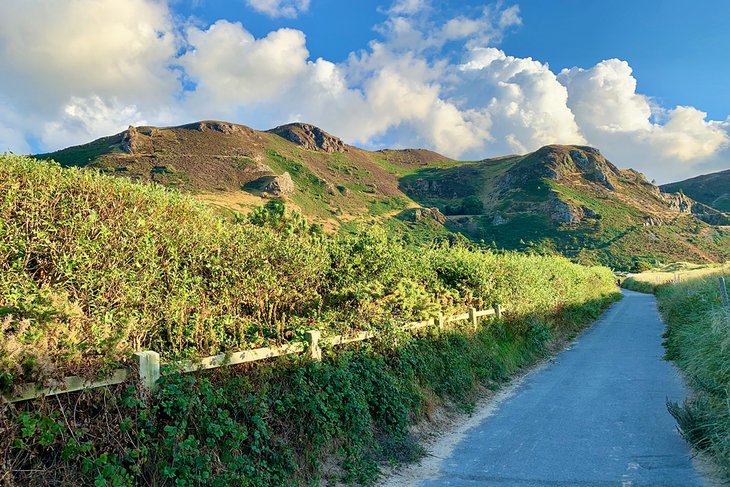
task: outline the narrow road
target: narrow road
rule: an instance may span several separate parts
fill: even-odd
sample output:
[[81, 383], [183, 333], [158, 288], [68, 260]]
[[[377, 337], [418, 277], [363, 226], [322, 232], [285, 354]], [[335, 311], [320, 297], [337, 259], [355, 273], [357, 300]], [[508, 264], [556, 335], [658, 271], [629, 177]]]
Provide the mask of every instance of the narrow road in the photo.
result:
[[570, 349], [557, 356], [554, 363], [528, 376], [512, 396], [502, 402], [495, 413], [467, 431], [450, 453], [427, 478], [413, 478], [393, 485], [446, 486], [636, 486], [687, 487], [707, 485], [693, 467], [688, 446], [677, 432], [674, 420], [666, 410], [665, 399], [682, 400], [687, 395], [682, 380], [670, 363], [663, 360], [662, 335], [664, 326], [658, 314], [653, 296], [624, 290], [625, 298], [612, 306], [596, 324], [579, 338]]

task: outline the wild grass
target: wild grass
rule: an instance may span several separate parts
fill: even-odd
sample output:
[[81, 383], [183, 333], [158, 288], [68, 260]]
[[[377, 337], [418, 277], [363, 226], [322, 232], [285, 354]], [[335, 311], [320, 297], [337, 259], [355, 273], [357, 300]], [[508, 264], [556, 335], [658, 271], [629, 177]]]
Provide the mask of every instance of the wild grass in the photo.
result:
[[[138, 394], [133, 383], [0, 408], [0, 482], [23, 484], [110, 485], [314, 485], [327, 475], [349, 483], [371, 483], [377, 476], [379, 462], [405, 461], [419, 453], [408, 429], [440, 404], [469, 408], [481, 387], [494, 387], [549, 351], [551, 340], [575, 333], [617, 297], [612, 273], [607, 268], [579, 266], [564, 258], [484, 251], [459, 242], [413, 246], [377, 227], [349, 234], [327, 235], [275, 200], [232, 223], [194, 199], [169, 190], [16, 156], [0, 156], [0, 374], [3, 392], [18, 383], [73, 373], [97, 374], [102, 365], [127, 362], [132, 351], [154, 349], [166, 360], [301, 339], [304, 330], [319, 329], [325, 334], [377, 328], [383, 339], [327, 353], [322, 364], [295, 358], [198, 374], [165, 376], [153, 397]], [[484, 308], [503, 303], [506, 319], [476, 331], [460, 329], [414, 337], [392, 332], [402, 322], [465, 311], [466, 306]]]
[[730, 309], [723, 308], [717, 276], [723, 273], [715, 268], [714, 273], [688, 279], [682, 282], [660, 285], [655, 289], [659, 308], [667, 324], [666, 339], [666, 357], [674, 361], [685, 373], [693, 392], [690, 398], [682, 405], [670, 403], [669, 409], [676, 419], [685, 438], [698, 448], [708, 452], [716, 459], [723, 472], [726, 481], [730, 481]]
[[730, 262], [723, 264], [698, 264], [683, 262], [676, 262], [657, 267], [647, 271], [631, 275], [622, 282], [622, 287], [639, 292], [650, 293], [654, 293], [659, 286], [677, 281], [683, 281], [695, 279], [704, 276], [730, 272]]

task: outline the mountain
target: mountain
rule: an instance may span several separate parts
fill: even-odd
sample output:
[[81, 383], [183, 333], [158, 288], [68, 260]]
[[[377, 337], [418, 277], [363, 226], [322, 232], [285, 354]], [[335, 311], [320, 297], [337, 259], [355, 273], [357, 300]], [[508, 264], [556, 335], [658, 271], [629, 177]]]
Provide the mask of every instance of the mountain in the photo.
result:
[[547, 250], [552, 249], [583, 262], [601, 262], [619, 268], [631, 268], [639, 261], [669, 260], [714, 261], [727, 259], [730, 254], [730, 217], [683, 195], [664, 194], [641, 174], [633, 170], [620, 170], [592, 147], [550, 145], [529, 154], [496, 158], [445, 168], [425, 168], [400, 180], [403, 191], [422, 205], [439, 207], [448, 217], [449, 227], [475, 239], [493, 242], [499, 247], [510, 248], [536, 247]]
[[690, 197], [700, 202], [724, 212], [730, 212], [730, 169], [722, 171], [699, 176], [678, 182], [666, 184], [659, 187], [663, 192], [674, 193], [681, 192]]
[[280, 196], [310, 219], [332, 230], [376, 222], [412, 239], [425, 239], [457, 233], [499, 248], [558, 252], [585, 263], [601, 263], [628, 270], [641, 261], [718, 261], [730, 258], [730, 220], [725, 214], [681, 194], [665, 194], [636, 171], [619, 169], [592, 147], [548, 145], [532, 153], [467, 162], [454, 160], [424, 149], [367, 151], [344, 143], [341, 139], [307, 123], [292, 123], [264, 131], [221, 121], [203, 121], [176, 127], [132, 127], [119, 134], [36, 157], [55, 160], [66, 166], [85, 166], [123, 177], [154, 182], [196, 194], [198, 198], [225, 211], [245, 211]]

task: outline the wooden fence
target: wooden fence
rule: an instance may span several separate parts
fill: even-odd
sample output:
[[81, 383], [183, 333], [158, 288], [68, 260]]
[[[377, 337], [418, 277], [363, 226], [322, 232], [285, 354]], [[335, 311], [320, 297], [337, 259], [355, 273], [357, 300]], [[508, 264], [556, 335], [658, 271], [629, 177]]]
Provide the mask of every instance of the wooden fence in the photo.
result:
[[[15, 393], [4, 396], [4, 400], [11, 403], [42, 397], [119, 384], [135, 376], [143, 387], [152, 390], [160, 376], [169, 373], [186, 373], [232, 365], [259, 361], [281, 356], [308, 352], [312, 360], [321, 360], [322, 347], [333, 347], [374, 338], [377, 334], [372, 331], [362, 331], [350, 336], [340, 335], [322, 337], [320, 331], [306, 331], [306, 342], [297, 342], [280, 346], [260, 348], [206, 357], [196, 361], [185, 361], [173, 362], [162, 369], [159, 354], [154, 351], [137, 352], [133, 354], [136, 367], [115, 369], [109, 376], [99, 380], [90, 381], [78, 376], [67, 377], [61, 380], [53, 381], [47, 386], [34, 383], [24, 384], [16, 388]], [[460, 321], [469, 321], [472, 328], [477, 329], [479, 318], [492, 315], [501, 318], [502, 308], [497, 304], [493, 309], [481, 310], [470, 308], [467, 313], [446, 317], [442, 315], [435, 319], [405, 324], [401, 329], [411, 332], [435, 326], [442, 331], [448, 324]]]

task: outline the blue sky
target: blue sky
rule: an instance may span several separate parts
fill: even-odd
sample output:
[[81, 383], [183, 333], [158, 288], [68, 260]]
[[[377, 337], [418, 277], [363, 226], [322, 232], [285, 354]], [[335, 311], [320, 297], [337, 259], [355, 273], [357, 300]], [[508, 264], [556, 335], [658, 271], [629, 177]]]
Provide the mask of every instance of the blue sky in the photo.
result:
[[[604, 59], [619, 58], [629, 62], [638, 81], [638, 90], [652, 95], [668, 105], [691, 105], [706, 111], [710, 118], [725, 118], [730, 112], [730, 94], [726, 88], [730, 76], [730, 3], [726, 0], [613, 0], [609, 2], [578, 0], [528, 0], [504, 3], [519, 6], [524, 26], [512, 29], [499, 46], [508, 54], [520, 57], [531, 57], [547, 63], [555, 69], [577, 66], [591, 66]], [[182, 15], [196, 17], [206, 24], [221, 18], [240, 20], [258, 38], [280, 27], [293, 27], [307, 33], [307, 44], [312, 58], [321, 57], [336, 62], [343, 62], [351, 52], [364, 48], [377, 34], [372, 27], [386, 20], [387, 2], [361, 1], [313, 0], [308, 10], [296, 18], [272, 18], [245, 5], [242, 0], [201, 0], [197, 2], [179, 1], [173, 8]], [[463, 0], [438, 2], [438, 14], [445, 18], [456, 13], [477, 11], [489, 2]]]
[[718, 0], [611, 1], [535, 0], [493, 2], [416, 0], [368, 1], [301, 0], [127, 0], [122, 10], [114, 0], [0, 0], [0, 63], [5, 68], [0, 83], [0, 149], [21, 152], [53, 150], [123, 130], [129, 124], [177, 125], [199, 119], [220, 118], [262, 129], [295, 120], [312, 122], [362, 148], [425, 147], [467, 160], [530, 151], [549, 143], [594, 144], [620, 167], [633, 167], [662, 182], [730, 167], [730, 98], [725, 87], [730, 73], [730, 2]]

